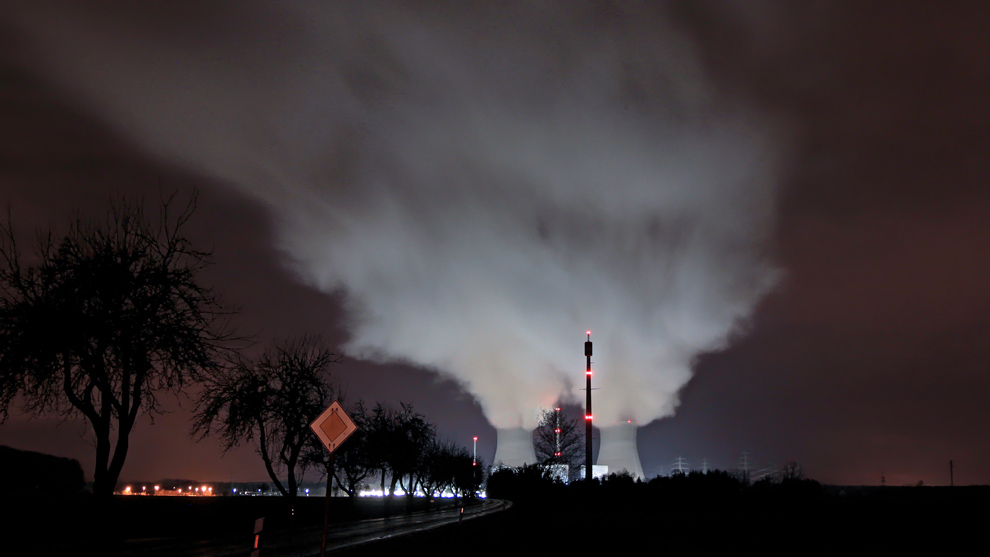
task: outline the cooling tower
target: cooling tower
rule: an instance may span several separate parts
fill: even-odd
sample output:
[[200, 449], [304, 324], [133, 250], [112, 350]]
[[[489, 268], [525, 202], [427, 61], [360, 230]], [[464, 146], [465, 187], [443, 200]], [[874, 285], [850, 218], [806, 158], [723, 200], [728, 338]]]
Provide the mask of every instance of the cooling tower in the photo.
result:
[[514, 428], [497, 429], [497, 446], [493, 464], [500, 464], [512, 467], [517, 467], [527, 464], [533, 464], [537, 462], [534, 449], [533, 438], [533, 431], [518, 427]]
[[644, 478], [643, 472], [638, 453], [636, 438], [636, 424], [628, 423], [600, 428], [600, 437], [601, 441], [597, 464], [608, 466], [608, 473], [618, 473], [625, 470], [637, 478]]

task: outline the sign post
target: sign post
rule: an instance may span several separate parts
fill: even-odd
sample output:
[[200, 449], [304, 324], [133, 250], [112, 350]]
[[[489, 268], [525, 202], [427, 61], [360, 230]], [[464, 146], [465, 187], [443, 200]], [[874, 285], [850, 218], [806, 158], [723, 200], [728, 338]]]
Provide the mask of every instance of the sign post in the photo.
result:
[[338, 402], [334, 401], [318, 418], [311, 423], [310, 427], [330, 452], [330, 458], [327, 473], [327, 484], [325, 502], [324, 523], [321, 546], [321, 557], [325, 557], [327, 536], [329, 508], [334, 472], [335, 451], [357, 429], [356, 425], [346, 413]]

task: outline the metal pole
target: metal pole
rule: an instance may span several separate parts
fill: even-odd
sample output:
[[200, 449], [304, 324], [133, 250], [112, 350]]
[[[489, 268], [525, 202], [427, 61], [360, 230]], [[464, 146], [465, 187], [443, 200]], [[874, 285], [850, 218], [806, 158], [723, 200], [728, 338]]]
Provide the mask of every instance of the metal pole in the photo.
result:
[[328, 522], [330, 499], [332, 491], [332, 486], [334, 471], [335, 457], [335, 453], [331, 451], [327, 473], [327, 485], [325, 499], [324, 520], [321, 547], [321, 557], [325, 557], [326, 553], [326, 549]]
[[476, 457], [477, 449], [477, 445], [478, 437], [474, 435], [473, 440], [474, 445], [473, 454], [473, 466], [476, 466], [477, 461]]
[[593, 419], [592, 410], [592, 370], [591, 366], [592, 348], [592, 343], [590, 340], [590, 331], [588, 331], [585, 346], [586, 364], [586, 413], [585, 417], [586, 425], [586, 463], [585, 478], [588, 482], [593, 478], [592, 469], [592, 442], [593, 428], [592, 423]]

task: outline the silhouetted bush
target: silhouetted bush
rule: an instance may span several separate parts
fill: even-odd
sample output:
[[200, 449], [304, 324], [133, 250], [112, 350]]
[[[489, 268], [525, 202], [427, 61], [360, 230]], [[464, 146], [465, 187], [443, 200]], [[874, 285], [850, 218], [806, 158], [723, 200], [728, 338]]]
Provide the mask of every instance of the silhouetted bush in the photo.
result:
[[19, 450], [6, 446], [0, 446], [0, 477], [10, 480], [5, 490], [10, 495], [73, 495], [81, 493], [85, 485], [83, 473], [80, 463], [76, 460], [36, 452]]
[[519, 468], [505, 467], [501, 468], [492, 473], [488, 479], [486, 492], [488, 497], [516, 501], [559, 495], [563, 494], [566, 487], [562, 482], [555, 478], [550, 468], [537, 465], [527, 465]]

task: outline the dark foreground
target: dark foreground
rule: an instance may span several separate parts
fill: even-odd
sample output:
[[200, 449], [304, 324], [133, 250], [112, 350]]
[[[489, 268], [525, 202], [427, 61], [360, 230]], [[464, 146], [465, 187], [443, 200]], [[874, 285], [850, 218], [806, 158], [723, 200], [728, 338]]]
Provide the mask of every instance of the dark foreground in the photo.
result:
[[[192, 497], [116, 496], [111, 500], [101, 502], [89, 496], [67, 498], [47, 497], [16, 497], [3, 500], [4, 514], [8, 516], [0, 529], [5, 542], [2, 555], [47, 555], [248, 555], [253, 547], [256, 519], [264, 517], [260, 543], [263, 555], [311, 555], [319, 552], [324, 512], [324, 498], [301, 498], [292, 503], [280, 497]], [[337, 545], [345, 545], [342, 534], [354, 537], [353, 530], [392, 528], [407, 531], [405, 517], [413, 516], [412, 522], [425, 522], [427, 516], [456, 516], [459, 508], [472, 502], [434, 501], [398, 497], [393, 500], [332, 498], [329, 518], [331, 535], [337, 534]]]
[[443, 555], [455, 550], [474, 557], [532, 555], [667, 555], [671, 556], [710, 555], [777, 555], [781, 556], [828, 555], [982, 555], [986, 550], [986, 530], [990, 516], [990, 487], [907, 487], [867, 488], [813, 487], [809, 489], [720, 493], [670, 493], [652, 498], [644, 496], [647, 490], [605, 493], [565, 492], [549, 500], [522, 499], [507, 512], [406, 538], [379, 542], [372, 548], [356, 549], [342, 555]]
[[[741, 489], [733, 486], [667, 485], [660, 489], [640, 484], [542, 489], [515, 494], [517, 502], [508, 511], [425, 532], [338, 551], [334, 555], [442, 555], [456, 552], [476, 556], [557, 554], [747, 555], [965, 555], [985, 548], [984, 531], [990, 517], [990, 487], [933, 487], [841, 488], [808, 484]], [[71, 499], [33, 498], [4, 500], [4, 555], [140, 555], [147, 548], [177, 541], [175, 554], [212, 554], [207, 547], [196, 551], [196, 540], [234, 544], [235, 554], [249, 555], [255, 517], [266, 516], [265, 530], [282, 541], [262, 552], [263, 556], [313, 554], [313, 536], [322, 522], [323, 499], [313, 498], [297, 501], [294, 516], [283, 498], [213, 498], [119, 497], [105, 507], [86, 497]], [[421, 499], [384, 504], [381, 500], [363, 499], [355, 502], [334, 499], [331, 517], [334, 523], [423, 510], [428, 505]], [[295, 532], [304, 549], [284, 543]]]

